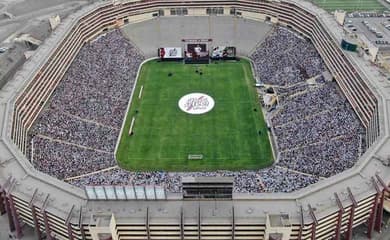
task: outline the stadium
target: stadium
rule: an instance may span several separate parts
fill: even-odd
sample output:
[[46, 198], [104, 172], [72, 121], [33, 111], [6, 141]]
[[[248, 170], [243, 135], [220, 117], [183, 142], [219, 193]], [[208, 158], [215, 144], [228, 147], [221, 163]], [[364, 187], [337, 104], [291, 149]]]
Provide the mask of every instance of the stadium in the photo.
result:
[[308, 2], [298, 1], [212, 1], [204, 0], [182, 1], [152, 1], [99, 2], [86, 6], [65, 19], [9, 83], [0, 92], [1, 129], [0, 156], [0, 214], [7, 214], [10, 228], [20, 239], [23, 225], [33, 226], [39, 239], [232, 239], [352, 239], [354, 228], [364, 225], [369, 239], [374, 231], [381, 232], [385, 195], [389, 193], [390, 171], [389, 114], [390, 94], [387, 81], [361, 59], [340, 48], [344, 31], [328, 13]]

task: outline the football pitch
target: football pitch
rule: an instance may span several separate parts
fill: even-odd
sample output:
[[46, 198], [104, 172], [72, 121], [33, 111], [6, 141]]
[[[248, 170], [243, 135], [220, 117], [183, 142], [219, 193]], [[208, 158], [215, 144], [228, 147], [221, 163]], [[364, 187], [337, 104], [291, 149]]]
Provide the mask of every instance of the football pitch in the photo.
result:
[[[142, 66], [123, 131], [116, 155], [119, 165], [123, 168], [135, 171], [203, 171], [226, 170], [257, 169], [271, 165], [273, 157], [266, 126], [258, 99], [251, 70], [250, 63], [246, 60], [213, 63], [205, 65], [187, 65], [177, 62], [161, 62], [154, 60], [146, 63]], [[215, 103], [211, 111], [198, 115], [189, 114], [181, 110], [178, 105], [179, 98], [189, 93], [203, 93], [212, 97]], [[188, 155], [202, 155], [203, 159], [189, 159]], [[136, 118], [132, 130], [133, 134], [129, 135], [132, 118]]]
[[361, 10], [362, 11], [377, 11], [386, 10], [385, 7], [376, 0], [310, 0], [312, 1], [316, 4], [322, 8], [323, 8], [328, 11], [333, 11], [337, 9], [341, 9], [350, 12]]

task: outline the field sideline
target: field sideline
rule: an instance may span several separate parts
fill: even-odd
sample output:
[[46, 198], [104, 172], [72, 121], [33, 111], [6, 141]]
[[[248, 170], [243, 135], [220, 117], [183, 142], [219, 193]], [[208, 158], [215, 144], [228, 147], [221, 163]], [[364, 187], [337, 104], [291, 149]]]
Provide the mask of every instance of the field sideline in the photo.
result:
[[[207, 65], [186, 65], [175, 62], [159, 62], [154, 60], [143, 64], [139, 77], [116, 156], [119, 164], [123, 168], [130, 170], [151, 171], [155, 170], [178, 171], [203, 171], [226, 170], [257, 169], [271, 165], [273, 159], [265, 122], [258, 101], [249, 61], [211, 63]], [[192, 92], [201, 92], [209, 95], [215, 99], [215, 106], [210, 112], [200, 115], [192, 115], [181, 111], [178, 105], [178, 101], [182, 96]], [[203, 154], [204, 158], [200, 160], [187, 160], [188, 154]], [[131, 121], [134, 116], [136, 118], [133, 130], [134, 135], [128, 136]], [[141, 100], [138, 97], [142, 85], [143, 87]], [[194, 72], [198, 68], [202, 71], [203, 75]], [[261, 136], [257, 133], [261, 130]], [[173, 73], [172, 77], [167, 75]]]
[[328, 11], [333, 11], [337, 9], [342, 9], [349, 12], [358, 11], [358, 10], [365, 11], [377, 11], [386, 10], [386, 9], [379, 1], [375, 0], [311, 0], [312, 2]]

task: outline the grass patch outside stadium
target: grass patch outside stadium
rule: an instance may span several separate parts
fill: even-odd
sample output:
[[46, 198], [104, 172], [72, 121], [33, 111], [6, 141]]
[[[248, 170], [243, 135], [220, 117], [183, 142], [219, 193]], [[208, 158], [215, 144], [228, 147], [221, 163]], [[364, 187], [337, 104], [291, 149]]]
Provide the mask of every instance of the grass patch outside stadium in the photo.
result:
[[[146, 63], [142, 66], [131, 104], [116, 155], [119, 165], [123, 168], [136, 171], [152, 171], [156, 170], [175, 171], [203, 171], [226, 170], [258, 169], [271, 165], [273, 160], [272, 152], [263, 115], [259, 104], [249, 61], [245, 60], [214, 63], [206, 65], [187, 65], [177, 62], [159, 62], [154, 60]], [[205, 93], [213, 98], [215, 105], [211, 111], [200, 115], [192, 115], [182, 111], [177, 104], [181, 97], [193, 92]], [[188, 154], [203, 154], [203, 160], [188, 160]], [[133, 128], [133, 135], [128, 135], [133, 116], [135, 121]], [[141, 99], [138, 98], [143, 85]], [[203, 74], [195, 73], [198, 68]]]
[[360, 11], [358, 10], [365, 11], [379, 11], [386, 10], [386, 8], [377, 0], [310, 0], [320, 7], [323, 8], [328, 11], [333, 11], [337, 9], [341, 9], [347, 11], [347, 12]]

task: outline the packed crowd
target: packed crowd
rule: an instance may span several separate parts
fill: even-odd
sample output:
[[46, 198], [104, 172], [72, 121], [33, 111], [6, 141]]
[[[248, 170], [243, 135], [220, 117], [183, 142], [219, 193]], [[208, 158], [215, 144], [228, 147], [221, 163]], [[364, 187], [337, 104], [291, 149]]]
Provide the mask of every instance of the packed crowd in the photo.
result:
[[107, 168], [116, 164], [113, 152], [111, 153], [103, 152], [63, 143], [63, 142], [38, 136], [33, 137], [34, 151], [32, 155], [34, 164], [36, 168], [60, 179], [81, 175]]
[[303, 172], [313, 174], [317, 176], [328, 177], [333, 175], [353, 166], [358, 157], [358, 150], [360, 138], [356, 135], [345, 135], [325, 142], [314, 143], [297, 148], [281, 152], [278, 165]]
[[90, 148], [97, 149], [104, 151], [112, 152], [114, 151], [116, 142], [119, 135], [119, 129], [113, 128], [112, 126], [102, 125], [81, 119], [73, 115], [67, 114], [64, 112], [59, 112], [57, 108], [48, 108], [42, 112], [39, 119], [34, 128], [39, 131], [39, 135], [47, 136], [55, 139], [64, 141], [72, 144], [85, 146]]
[[[351, 107], [334, 82], [326, 81], [322, 74], [326, 69], [324, 64], [313, 45], [303, 38], [284, 28], [277, 28], [255, 51], [251, 56], [256, 74], [263, 83], [272, 85], [279, 97], [278, 107], [269, 114], [279, 153], [279, 162], [274, 166], [256, 171], [178, 172], [132, 172], [117, 168], [89, 174], [115, 165], [114, 150], [138, 68], [144, 59], [134, 47], [117, 31], [110, 32], [83, 47], [30, 132], [32, 158], [36, 169], [62, 179], [87, 174], [67, 181], [72, 184], [81, 187], [87, 185], [160, 185], [172, 192], [181, 192], [181, 176], [225, 176], [234, 178], [234, 191], [247, 193], [262, 192], [291, 192], [316, 182], [322, 177], [328, 177], [349, 168], [356, 162], [364, 131]], [[306, 80], [315, 78], [314, 84], [308, 84]]]
[[[349, 104], [343, 96], [339, 92], [337, 88], [337, 84], [333, 82], [329, 82], [324, 86], [313, 89], [307, 85], [302, 85], [300, 89], [292, 88], [294, 89], [288, 89], [288, 93], [283, 96], [282, 100], [280, 100], [280, 108], [277, 115], [272, 118], [272, 123], [276, 126], [285, 124], [291, 122], [302, 120], [306, 117], [314, 114], [320, 112], [333, 111], [338, 108], [345, 109]], [[301, 114], [294, 114], [299, 113]]]
[[284, 28], [276, 28], [252, 54], [250, 57], [256, 67], [255, 68], [257, 72], [256, 75], [260, 78], [263, 83], [281, 86], [290, 85], [318, 75], [325, 71], [325, 66], [321, 58], [313, 45], [308, 42], [307, 40]]
[[191, 176], [196, 177], [212, 177], [216, 176], [223, 177], [234, 177], [234, 192], [247, 193], [270, 192], [291, 192], [305, 187], [318, 181], [319, 177], [295, 173], [286, 169], [275, 167], [271, 167], [255, 171], [238, 171], [234, 172], [230, 171], [200, 172], [132, 172], [121, 169], [114, 169], [104, 172], [90, 175], [69, 181], [72, 184], [81, 187], [87, 185], [157, 185], [165, 187], [170, 192], [181, 192], [181, 177]]
[[[278, 105], [274, 112], [269, 113], [269, 117], [280, 156], [277, 165], [289, 169], [321, 177], [329, 177], [352, 167], [357, 160], [364, 146], [364, 129], [347, 100], [335, 82], [326, 81], [324, 76], [325, 66], [312, 44], [289, 30], [282, 28], [278, 28], [262, 44], [251, 57], [256, 67], [257, 75], [263, 83], [272, 85], [279, 98]], [[314, 81], [307, 81], [314, 78]]]
[[112, 31], [87, 44], [82, 48], [53, 94], [48, 104], [40, 115], [30, 132], [30, 155], [36, 168], [43, 172], [47, 173], [61, 179], [76, 176], [115, 165], [114, 151], [122, 122], [133, 87], [138, 69], [144, 58], [122, 35], [119, 31]]

